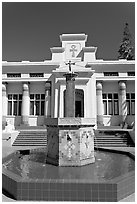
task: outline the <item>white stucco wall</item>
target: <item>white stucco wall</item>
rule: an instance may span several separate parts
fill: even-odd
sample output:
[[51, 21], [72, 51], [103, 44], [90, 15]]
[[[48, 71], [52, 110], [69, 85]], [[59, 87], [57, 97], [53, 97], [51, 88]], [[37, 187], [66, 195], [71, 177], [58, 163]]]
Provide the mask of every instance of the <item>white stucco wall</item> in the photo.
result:
[[19, 126], [21, 123], [21, 116], [9, 116], [9, 114], [6, 118], [6, 121], [9, 121], [9, 123], [15, 126]]
[[40, 126], [44, 125], [44, 118], [46, 117], [42, 116], [29, 116], [29, 125], [32, 126]]

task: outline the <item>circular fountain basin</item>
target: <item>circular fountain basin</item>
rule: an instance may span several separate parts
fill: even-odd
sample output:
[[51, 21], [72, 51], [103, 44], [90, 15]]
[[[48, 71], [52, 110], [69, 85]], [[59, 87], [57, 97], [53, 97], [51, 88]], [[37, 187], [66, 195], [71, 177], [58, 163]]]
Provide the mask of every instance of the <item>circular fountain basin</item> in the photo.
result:
[[12, 195], [15, 199], [20, 200], [34, 200], [57, 201], [114, 201], [114, 202], [119, 200], [134, 192], [134, 185], [135, 179], [134, 170], [135, 168], [134, 159], [129, 156], [122, 153], [101, 151], [95, 151], [95, 163], [80, 167], [64, 167], [54, 166], [46, 163], [46, 153], [43, 148], [38, 150], [32, 150], [26, 154], [21, 154], [17, 151], [5, 158], [3, 164], [3, 189]]

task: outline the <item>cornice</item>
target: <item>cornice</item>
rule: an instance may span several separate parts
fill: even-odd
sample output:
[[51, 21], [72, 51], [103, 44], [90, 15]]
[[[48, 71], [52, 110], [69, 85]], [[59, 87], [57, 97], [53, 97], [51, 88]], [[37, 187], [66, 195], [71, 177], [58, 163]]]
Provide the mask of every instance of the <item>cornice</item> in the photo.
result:
[[60, 35], [60, 39], [61, 43], [63, 41], [85, 41], [86, 43], [87, 39], [87, 34], [86, 36], [83, 32], [82, 34], [64, 34]]
[[102, 65], [107, 64], [114, 64], [112, 65], [119, 64], [133, 64], [134, 65], [135, 64], [135, 60], [107, 60], [109, 61], [105, 60], [96, 60], [92, 62], [87, 62], [87, 66], [94, 65], [92, 64], [97, 64], [101, 65], [102, 63]]
[[[40, 66], [44, 65], [42, 66], [48, 65], [59, 66], [60, 64], [60, 62], [54, 62], [50, 60], [46, 60], [44, 61], [37, 62], [29, 61], [17, 61], [13, 62], [7, 61], [2, 61], [2, 66], [20, 66], [27, 65], [27, 66], [31, 65], [29, 66], [34, 65], [34, 66], [37, 65], [35, 66], [42, 65]], [[104, 64], [108, 65], [111, 64], [115, 65], [126, 64], [124, 65], [128, 64], [135, 65], [135, 60], [107, 60], [109, 61], [105, 60], [98, 60], [97, 58], [97, 60], [89, 62], [86, 63], [86, 67], [94, 65], [106, 65]], [[78, 63], [83, 63], [83, 61], [82, 61]]]
[[52, 51], [50, 52], [55, 53], [62, 53], [66, 50], [62, 47], [54, 47], [49, 49]]
[[84, 47], [82, 48], [83, 52], [96, 52], [97, 48], [98, 47]]
[[26, 61], [14, 61], [16, 62], [4, 61], [2, 62], [2, 66], [26, 66], [24, 65], [30, 66], [28, 65], [32, 66], [31, 65], [35, 66], [42, 65], [40, 66], [44, 65], [42, 66], [49, 65], [58, 66], [61, 64], [58, 62], [54, 62], [50, 60], [49, 61], [47, 60], [38, 62]]

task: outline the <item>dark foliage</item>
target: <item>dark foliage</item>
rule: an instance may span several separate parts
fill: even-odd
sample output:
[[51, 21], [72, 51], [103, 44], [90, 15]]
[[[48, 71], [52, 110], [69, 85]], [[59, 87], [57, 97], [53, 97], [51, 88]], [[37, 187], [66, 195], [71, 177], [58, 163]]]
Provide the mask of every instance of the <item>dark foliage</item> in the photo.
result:
[[132, 39], [130, 32], [129, 33], [128, 23], [126, 23], [125, 26], [123, 34], [123, 40], [121, 44], [120, 45], [119, 51], [118, 49], [119, 54], [118, 58], [121, 59], [133, 60], [134, 58], [134, 47], [132, 46], [131, 37]]

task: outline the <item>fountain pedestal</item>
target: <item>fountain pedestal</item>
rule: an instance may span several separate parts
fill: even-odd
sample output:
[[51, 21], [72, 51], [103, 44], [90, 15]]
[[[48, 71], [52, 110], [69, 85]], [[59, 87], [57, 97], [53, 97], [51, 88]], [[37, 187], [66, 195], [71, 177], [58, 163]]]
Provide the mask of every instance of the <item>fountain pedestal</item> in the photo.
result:
[[75, 78], [76, 78], [78, 74], [71, 71], [71, 62], [69, 62], [69, 72], [63, 75], [66, 79], [66, 95], [65, 102], [66, 100], [65, 107], [65, 118], [47, 118], [45, 122], [47, 126], [47, 138], [48, 142], [47, 149], [47, 163], [50, 163], [55, 165], [64, 166], [80, 166], [92, 163], [95, 161], [94, 154], [94, 133], [93, 128], [96, 122], [91, 120], [93, 119], [81, 118], [75, 118]]
[[46, 122], [47, 126], [47, 135], [48, 139], [47, 152], [47, 163], [60, 166], [80, 166], [88, 164], [95, 162], [94, 151], [94, 133], [93, 129], [94, 125], [95, 125], [93, 120], [92, 119], [84, 118], [47, 118], [45, 122]]

